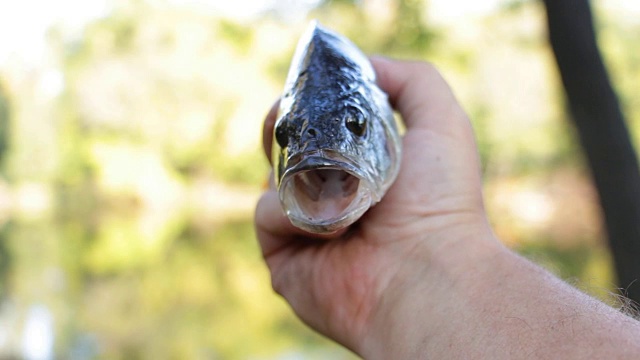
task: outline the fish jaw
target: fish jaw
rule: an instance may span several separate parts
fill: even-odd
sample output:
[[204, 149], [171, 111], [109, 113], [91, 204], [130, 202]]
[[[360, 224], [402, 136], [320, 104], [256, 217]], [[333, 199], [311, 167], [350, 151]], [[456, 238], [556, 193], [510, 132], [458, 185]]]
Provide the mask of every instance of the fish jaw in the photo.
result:
[[285, 173], [279, 187], [279, 197], [292, 224], [304, 230], [315, 233], [331, 233], [348, 226], [356, 221], [374, 204], [378, 201], [374, 185], [367, 176], [350, 160], [336, 153], [328, 152], [315, 152], [308, 154], [304, 154], [303, 159]]

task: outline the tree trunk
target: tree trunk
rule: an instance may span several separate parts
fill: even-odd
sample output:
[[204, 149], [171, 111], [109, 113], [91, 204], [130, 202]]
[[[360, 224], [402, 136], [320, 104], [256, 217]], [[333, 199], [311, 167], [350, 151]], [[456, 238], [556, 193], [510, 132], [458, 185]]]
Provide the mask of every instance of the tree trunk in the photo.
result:
[[629, 298], [640, 303], [640, 282], [634, 284], [640, 277], [640, 173], [635, 152], [629, 136], [619, 104], [610, 82], [596, 43], [591, 10], [588, 0], [543, 0], [546, 7], [550, 42], [554, 52], [568, 100], [570, 111], [578, 132], [581, 143], [586, 155], [600, 200], [610, 247], [614, 260], [620, 286]]

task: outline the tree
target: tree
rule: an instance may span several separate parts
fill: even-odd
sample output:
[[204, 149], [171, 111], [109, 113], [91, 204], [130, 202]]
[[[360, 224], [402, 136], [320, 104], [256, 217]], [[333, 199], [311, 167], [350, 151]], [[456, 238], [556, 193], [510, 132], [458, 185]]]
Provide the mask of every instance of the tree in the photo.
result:
[[568, 101], [569, 108], [588, 162], [598, 194], [603, 213], [609, 244], [614, 260], [619, 283], [630, 299], [640, 302], [640, 283], [633, 285], [636, 280], [640, 279], [640, 258], [640, 175], [637, 158], [627, 130], [617, 97], [610, 82], [596, 42], [591, 9], [588, 0], [543, 0], [546, 7], [550, 42], [554, 52]]

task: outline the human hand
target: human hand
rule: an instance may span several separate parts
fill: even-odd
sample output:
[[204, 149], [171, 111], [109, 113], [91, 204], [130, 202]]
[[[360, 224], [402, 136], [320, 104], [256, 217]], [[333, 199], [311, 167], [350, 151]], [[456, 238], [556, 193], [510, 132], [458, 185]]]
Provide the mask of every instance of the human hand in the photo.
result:
[[[407, 129], [404, 135], [401, 169], [398, 178], [381, 202], [371, 209], [353, 226], [329, 237], [310, 234], [292, 226], [282, 211], [277, 192], [272, 186], [261, 198], [256, 209], [255, 221], [258, 239], [271, 274], [274, 289], [287, 300], [297, 315], [310, 326], [361, 355], [367, 354], [379, 339], [391, 340], [393, 335], [403, 331], [407, 337], [418, 334], [405, 327], [401, 319], [411, 319], [414, 310], [428, 307], [428, 299], [410, 299], [415, 287], [436, 286], [437, 262], [451, 268], [460, 267], [460, 251], [450, 251], [463, 247], [475, 254], [490, 253], [498, 248], [487, 222], [482, 201], [479, 162], [472, 129], [466, 116], [446, 83], [434, 67], [425, 63], [373, 58], [372, 62], [377, 72], [379, 85], [389, 96], [391, 103], [401, 114]], [[265, 151], [269, 158], [276, 111], [275, 105], [265, 119], [264, 134]], [[469, 241], [470, 238], [492, 239], [488, 241]], [[407, 302], [422, 302], [411, 307]], [[443, 301], [434, 293], [434, 301]]]

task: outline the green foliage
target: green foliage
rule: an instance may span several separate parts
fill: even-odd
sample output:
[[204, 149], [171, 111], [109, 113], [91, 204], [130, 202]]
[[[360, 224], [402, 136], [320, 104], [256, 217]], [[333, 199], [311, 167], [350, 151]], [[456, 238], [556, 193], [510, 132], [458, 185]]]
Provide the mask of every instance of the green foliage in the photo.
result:
[[640, 23], [626, 23], [612, 16], [602, 15], [596, 17], [596, 22], [602, 30], [597, 34], [603, 57], [619, 99], [636, 147], [640, 146], [640, 100], [637, 95], [640, 91], [640, 54], [636, 51], [631, 51], [640, 40]]
[[501, 5], [503, 11], [517, 11], [531, 4], [532, 0], [509, 0], [502, 3]]
[[[354, 356], [305, 327], [282, 300], [274, 295], [253, 232], [252, 211], [268, 175], [268, 164], [261, 150], [261, 120], [281, 89], [302, 24], [286, 24], [266, 16], [251, 24], [154, 2], [138, 1], [133, 4], [118, 3], [114, 12], [87, 25], [79, 37], [66, 36], [62, 26], [54, 32], [51, 61], [63, 74], [63, 92], [51, 98], [40, 98], [37, 81], [6, 81], [0, 89], [0, 162], [7, 153], [6, 169], [15, 188], [0, 182], [0, 200], [13, 199], [8, 221], [0, 229], [0, 298], [9, 297], [24, 307], [16, 310], [22, 316], [31, 303], [42, 303], [56, 315], [56, 357], [145, 359], [168, 358], [266, 359], [290, 357], [348, 359]], [[323, 1], [309, 16], [347, 35], [367, 53], [434, 61], [467, 109], [475, 128], [488, 187], [501, 183], [496, 192], [524, 182], [525, 175], [553, 174], [582, 164], [577, 145], [563, 116], [560, 87], [547, 59], [544, 34], [520, 25], [540, 18], [539, 8], [529, 1], [517, 1], [473, 27], [474, 38], [459, 38], [443, 25], [434, 26], [425, 20], [429, 2], [418, 0], [379, 2], [389, 7], [375, 10], [360, 0]], [[562, 235], [542, 231], [518, 237], [528, 240], [514, 247], [555, 269], [559, 275], [606, 288], [611, 280], [610, 260], [603, 246], [567, 245]], [[639, 41], [637, 27], [631, 31], [611, 19], [602, 20], [602, 42], [636, 137], [640, 140], [640, 104], [637, 99], [640, 55], [630, 50]], [[506, 238], [515, 227], [495, 214], [497, 227]], [[571, 198], [559, 196], [554, 204], [561, 209]], [[20, 69], [15, 69], [10, 79], [21, 78]], [[575, 186], [568, 179], [561, 186]], [[543, 233], [543, 242], [533, 240]], [[598, 237], [593, 231], [584, 238]]]
[[588, 271], [589, 266], [593, 263], [611, 261], [607, 257], [606, 249], [602, 248], [593, 249], [593, 246], [581, 243], [567, 247], [561, 247], [549, 241], [540, 240], [542, 241], [533, 241], [521, 244], [517, 249], [521, 254], [548, 268], [557, 275], [563, 278], [576, 279], [581, 282], [590, 282]]
[[220, 32], [220, 36], [238, 49], [243, 54], [247, 54], [251, 46], [254, 39], [254, 34], [251, 28], [237, 24], [228, 20], [223, 19], [218, 22], [218, 31]]
[[12, 224], [4, 224], [0, 229], [0, 299], [4, 300], [11, 294], [8, 288], [8, 284], [9, 272], [12, 267], [14, 261], [12, 257], [12, 253], [7, 245], [9, 245], [10, 229]]
[[393, 24], [393, 28], [390, 32], [382, 47], [382, 53], [388, 54], [407, 55], [420, 54], [430, 50], [430, 46], [436, 36], [434, 31], [426, 26], [422, 17], [425, 12], [425, 3], [420, 0], [397, 1], [396, 18]]
[[318, 18], [323, 22], [345, 34], [367, 53], [384, 54], [388, 56], [422, 58], [432, 50], [432, 45], [437, 38], [438, 32], [435, 28], [428, 26], [423, 18], [428, 3], [423, 0], [398, 0], [388, 2], [389, 7], [388, 11], [393, 17], [382, 24], [376, 14], [369, 14], [364, 12], [359, 1], [328, 1], [318, 8], [314, 16]]
[[3, 85], [2, 81], [0, 81], [0, 165], [2, 164], [5, 158], [9, 145], [8, 143], [10, 135], [10, 115], [11, 117], [10, 101], [7, 93]]

